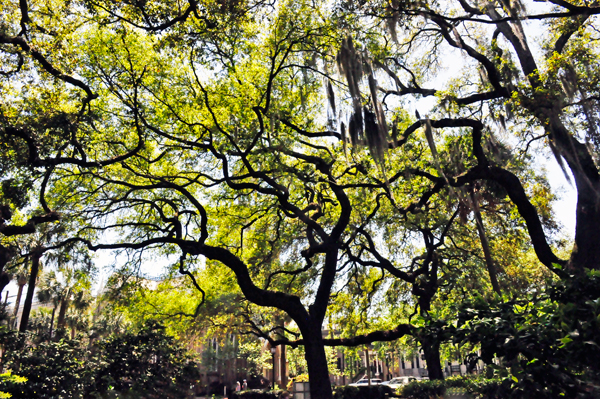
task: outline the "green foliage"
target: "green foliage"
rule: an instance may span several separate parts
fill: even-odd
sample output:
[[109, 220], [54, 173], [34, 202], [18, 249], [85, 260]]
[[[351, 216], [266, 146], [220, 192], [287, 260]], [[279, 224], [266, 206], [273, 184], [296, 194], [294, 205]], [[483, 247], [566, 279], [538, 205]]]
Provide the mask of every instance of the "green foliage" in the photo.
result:
[[28, 180], [19, 181], [13, 178], [8, 178], [10, 179], [2, 180], [0, 187], [0, 200], [4, 203], [8, 202], [12, 204], [16, 209], [22, 208], [26, 206], [28, 202], [28, 193], [31, 188], [32, 181]]
[[432, 381], [428, 380], [424, 380], [420, 381], [413, 381], [402, 387], [400, 392], [402, 396], [408, 399], [433, 399], [442, 398], [446, 391], [446, 386], [442, 380], [436, 380]]
[[[42, 342], [37, 345], [26, 344], [22, 337], [15, 333], [3, 335], [1, 344], [6, 347], [12, 347], [11, 351], [6, 353], [4, 361], [10, 367], [18, 367], [18, 374], [27, 379], [27, 384], [5, 384], [2, 388], [11, 394], [15, 399], [36, 398], [82, 398], [86, 386], [90, 385], [93, 380], [93, 371], [94, 360], [90, 361], [88, 352], [78, 341], [61, 339], [55, 342]], [[14, 344], [7, 343], [4, 339], [14, 340]]]
[[[5, 386], [12, 386], [16, 384], [22, 384], [26, 382], [27, 378], [12, 374], [12, 370], [8, 370], [0, 375], [0, 386], [4, 387]], [[10, 393], [0, 391], [0, 398], [3, 399], [13, 397]]]
[[335, 388], [334, 395], [334, 399], [385, 399], [394, 393], [393, 389], [387, 386], [383, 385], [373, 385], [371, 386], [361, 386], [357, 387], [351, 386], [344, 386]]
[[110, 311], [119, 315], [135, 329], [141, 328], [148, 323], [156, 321], [165, 326], [169, 334], [183, 340], [200, 335], [212, 336], [213, 332], [217, 335], [228, 332], [224, 326], [234, 325], [236, 316], [240, 311], [243, 302], [229, 270], [218, 266], [212, 261], [202, 270], [194, 271], [194, 277], [203, 283], [204, 296], [193, 286], [188, 276], [181, 277], [176, 269], [171, 270], [164, 280], [157, 282], [133, 275], [127, 271], [115, 272], [109, 279], [104, 297], [111, 308]]
[[229, 396], [233, 399], [279, 399], [285, 391], [277, 390], [266, 390], [253, 389], [244, 391], [236, 392], [232, 392]]
[[400, 390], [401, 396], [410, 399], [434, 399], [441, 398], [452, 395], [468, 395], [473, 398], [482, 399], [498, 399], [509, 398], [512, 393], [509, 384], [505, 384], [501, 379], [490, 379], [480, 376], [462, 376], [458, 377], [451, 377], [444, 380], [432, 381], [426, 380], [414, 381], [402, 387]]
[[36, 345], [32, 344], [32, 337], [26, 342], [25, 335], [10, 331], [2, 331], [0, 343], [5, 350], [4, 365], [18, 369], [18, 375], [27, 379], [27, 384], [16, 384], [8, 380], [0, 382], [0, 388], [13, 395], [14, 399], [49, 398], [79, 398], [104, 395], [112, 392], [133, 397], [179, 398], [186, 395], [190, 386], [197, 378], [198, 374], [196, 366], [187, 355], [185, 349], [178, 345], [173, 338], [165, 334], [164, 327], [155, 324], [151, 324], [138, 332], [112, 335], [104, 340], [96, 342], [90, 352], [88, 343], [81, 340], [60, 339], [56, 341], [43, 341]]
[[[600, 356], [600, 277], [598, 271], [586, 271], [585, 275], [572, 275], [569, 279], [556, 282], [542, 295], [532, 296], [529, 301], [506, 301], [477, 299], [463, 307], [459, 315], [457, 329], [454, 333], [455, 342], [477, 344], [481, 346], [481, 359], [488, 364], [488, 375], [503, 379], [503, 385], [510, 387], [511, 395], [521, 398], [555, 398], [560, 396], [575, 397], [588, 395], [600, 381], [600, 367], [597, 361]], [[470, 359], [475, 362], [478, 357], [474, 356]], [[494, 363], [494, 358], [502, 359]]]
[[141, 395], [147, 395], [168, 398], [179, 397], [186, 394], [192, 382], [197, 379], [198, 373], [195, 364], [191, 362], [183, 348], [177, 344], [173, 338], [166, 335], [164, 327], [154, 323], [150, 323], [136, 333], [131, 332], [110, 336], [99, 344], [99, 350], [102, 355], [102, 361], [95, 374], [94, 390], [103, 392], [111, 387], [117, 391], [125, 393], [131, 391], [136, 392]]
[[[129, 270], [136, 272], [145, 260], [172, 259], [183, 252], [179, 273], [188, 268], [206, 290], [201, 295], [188, 287], [161, 286], [155, 296], [141, 289], [123, 301], [121, 310], [140, 334], [114, 336], [100, 343], [98, 388], [140, 392], [178, 383], [185, 360], [164, 332], [149, 322], [160, 320], [178, 337], [204, 332], [202, 323], [229, 327], [241, 313], [256, 329], [286, 335], [270, 328], [282, 325], [280, 314], [263, 310], [272, 306], [318, 331], [327, 317], [346, 337], [411, 322], [420, 343], [445, 341], [454, 333], [457, 342], [479, 346], [487, 362], [500, 355], [506, 363], [489, 368], [518, 391], [550, 396], [578, 392], [581, 379], [598, 380], [593, 363], [598, 357], [598, 299], [582, 285], [557, 289], [547, 298], [508, 302], [493, 299], [465, 305], [455, 331], [447, 324], [454, 305], [475, 292], [486, 296], [489, 289], [479, 236], [474, 234], [471, 201], [481, 210], [503, 294], [519, 296], [538, 289], [545, 281], [529, 241], [552, 260], [552, 194], [545, 180], [537, 176], [527, 156], [513, 155], [545, 140], [558, 159], [566, 159], [575, 172], [592, 171], [577, 181], [599, 181], [585, 143], [597, 146], [596, 112], [588, 109], [598, 97], [597, 43], [592, 10], [576, 7], [586, 19], [556, 17], [543, 42], [574, 36], [562, 55], [552, 44], [541, 60], [525, 47], [526, 36], [512, 14], [512, 1], [471, 9], [462, 2], [300, 1], [233, 1], [181, 2], [183, 9], [161, 0], [131, 2], [1, 1], [3, 70], [0, 85], [1, 201], [16, 209], [39, 197], [43, 207], [61, 213], [60, 234], [76, 230], [74, 242], [101, 234], [106, 247], [121, 248]], [[48, 356], [63, 364], [70, 375], [50, 375], [77, 394], [87, 372], [71, 341], [61, 340], [30, 347], [21, 341], [24, 359]], [[351, 104], [380, 135], [341, 141]], [[439, 99], [428, 115], [434, 128], [413, 118], [413, 105], [421, 96]], [[462, 52], [467, 60], [450, 82], [437, 72], [444, 59]], [[337, 58], [338, 66], [358, 72], [353, 80], [336, 73], [336, 53], [343, 38], [357, 48]], [[149, 359], [156, 357], [175, 370], [162, 381]], [[578, 254], [598, 245], [595, 238], [579, 232]], [[263, 360], [255, 348], [241, 348], [257, 370]], [[596, 204], [582, 205], [577, 215], [587, 214], [594, 228]], [[295, 375], [306, 370], [299, 354], [292, 362]], [[214, 278], [217, 260], [232, 269]], [[21, 367], [49, 374], [26, 360]], [[497, 132], [510, 137], [503, 144], [496, 141]], [[515, 179], [501, 183], [501, 170]], [[53, 299], [71, 299], [69, 289]], [[245, 306], [242, 295], [261, 306]], [[102, 248], [95, 236], [88, 248]], [[515, 187], [523, 200], [515, 207]], [[197, 256], [215, 260], [202, 265]], [[57, 254], [56, 264], [70, 259]], [[520, 65], [510, 60], [518, 53]]]
[[250, 375], [260, 375], [264, 367], [269, 367], [270, 369], [271, 356], [270, 352], [262, 349], [262, 343], [257, 340], [244, 340], [239, 343], [238, 350], [238, 357], [246, 360], [247, 364], [246, 372]]
[[491, 379], [483, 378], [477, 378], [479, 379], [467, 380], [470, 384], [466, 384], [467, 391], [477, 398], [486, 399], [497, 399], [510, 398], [512, 393], [510, 384], [506, 383], [506, 381], [492, 378]]

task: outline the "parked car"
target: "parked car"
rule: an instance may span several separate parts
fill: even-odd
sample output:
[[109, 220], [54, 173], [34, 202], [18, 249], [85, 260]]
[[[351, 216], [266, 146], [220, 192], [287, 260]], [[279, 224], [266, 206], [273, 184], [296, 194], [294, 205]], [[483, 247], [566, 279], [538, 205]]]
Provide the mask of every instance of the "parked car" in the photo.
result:
[[391, 379], [391, 380], [380, 383], [383, 385], [387, 385], [393, 389], [397, 389], [413, 381], [420, 380], [422, 379], [418, 377], [408, 376], [403, 376], [401, 377], [396, 377]]
[[[369, 385], [368, 379], [362, 379], [358, 381], [348, 385], [351, 386], [365, 386]], [[371, 385], [379, 385], [383, 382], [382, 381], [381, 379], [371, 379]]]

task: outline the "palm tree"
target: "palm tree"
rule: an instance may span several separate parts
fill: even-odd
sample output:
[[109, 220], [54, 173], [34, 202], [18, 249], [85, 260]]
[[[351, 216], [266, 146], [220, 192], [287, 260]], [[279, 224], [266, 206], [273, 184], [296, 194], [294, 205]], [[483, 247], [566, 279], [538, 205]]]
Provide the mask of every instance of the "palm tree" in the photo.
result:
[[86, 313], [92, 302], [91, 296], [87, 290], [83, 290], [73, 294], [71, 301], [71, 308], [65, 319], [66, 325], [71, 329], [71, 338], [73, 339], [77, 331], [80, 330], [87, 329], [89, 325], [89, 320]]
[[40, 245], [36, 245], [32, 250], [31, 259], [31, 267], [28, 282], [28, 287], [19, 327], [19, 332], [26, 332], [32, 306], [34, 292], [39, 272], [42, 266], [41, 259], [44, 251]]
[[54, 324], [55, 313], [58, 307], [59, 311], [56, 323], [57, 329], [64, 329], [67, 324], [66, 315], [70, 306], [73, 305], [75, 309], [80, 311], [88, 308], [90, 303], [89, 296], [90, 283], [89, 277], [85, 272], [69, 267], [63, 267], [59, 269], [58, 275], [54, 270], [44, 274], [39, 285], [38, 298], [40, 302], [51, 304], [53, 308], [51, 326], [50, 325], [51, 334]]
[[19, 270], [15, 276], [18, 286], [18, 291], [13, 313], [13, 318], [16, 327], [18, 311], [20, 306], [23, 289], [27, 282], [27, 274], [25, 270]]
[[41, 280], [38, 286], [37, 296], [40, 303], [52, 304], [52, 312], [49, 335], [52, 336], [53, 329], [56, 310], [60, 303], [63, 295], [63, 288], [61, 284], [57, 279], [56, 274], [53, 270], [42, 275]]
[[72, 302], [73, 302], [76, 307], [85, 308], [89, 307], [89, 300], [86, 300], [85, 294], [90, 288], [90, 284], [89, 275], [81, 270], [70, 267], [63, 267], [60, 269], [63, 280], [63, 294], [60, 301], [60, 310], [57, 321], [57, 329], [65, 328], [66, 324], [66, 318], [67, 311]]

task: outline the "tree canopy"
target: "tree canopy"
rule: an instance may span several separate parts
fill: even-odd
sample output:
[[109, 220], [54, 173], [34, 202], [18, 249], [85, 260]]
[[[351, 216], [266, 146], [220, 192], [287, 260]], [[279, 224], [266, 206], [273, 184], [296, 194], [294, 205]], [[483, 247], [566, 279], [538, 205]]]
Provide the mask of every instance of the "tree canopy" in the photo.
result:
[[[279, 313], [271, 321], [292, 320], [298, 328], [297, 340], [255, 324], [254, 332], [275, 344], [304, 345], [313, 398], [331, 398], [324, 345], [358, 345], [416, 334], [424, 348], [431, 378], [443, 378], [438, 354], [444, 337], [430, 332], [420, 335], [411, 313], [433, 326], [450, 311], [446, 299], [466, 300], [475, 295], [521, 296], [542, 288], [548, 279], [568, 280], [598, 269], [600, 208], [598, 158], [597, 5], [576, 1], [366, 1], [358, 2], [278, 1], [96, 2], [92, 0], [29, 2], [2, 2], [0, 36], [2, 62], [0, 124], [2, 178], [2, 240], [36, 231], [37, 225], [50, 221], [61, 224], [60, 238], [41, 243], [28, 254], [38, 261], [46, 250], [120, 250], [130, 268], [159, 259], [190, 279], [203, 304], [207, 293], [199, 267], [227, 267], [249, 307], [268, 307]], [[567, 248], [551, 210], [555, 195], [536, 163], [537, 157], [554, 157], [577, 192], [576, 227], [572, 250]], [[347, 336], [323, 339], [322, 332], [326, 319], [347, 320]], [[378, 307], [390, 310], [379, 329], [356, 327]], [[6, 223], [19, 211], [17, 223]]]

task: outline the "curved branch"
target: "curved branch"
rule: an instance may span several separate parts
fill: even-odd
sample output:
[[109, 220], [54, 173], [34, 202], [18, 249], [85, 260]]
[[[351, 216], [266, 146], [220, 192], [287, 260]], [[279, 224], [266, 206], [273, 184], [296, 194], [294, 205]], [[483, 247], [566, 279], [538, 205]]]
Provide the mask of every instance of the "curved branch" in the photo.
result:
[[260, 306], [276, 307], [286, 312], [300, 325], [308, 322], [310, 317], [308, 313], [297, 296], [292, 295], [285, 293], [262, 289], [256, 286], [252, 280], [247, 266], [242, 260], [226, 249], [188, 241], [179, 241], [177, 244], [186, 252], [193, 255], [201, 255], [211, 260], [215, 260], [220, 262], [234, 272], [236, 276], [238, 284], [246, 299]]
[[52, 222], [60, 220], [60, 214], [56, 212], [51, 212], [47, 214], [42, 216], [35, 216], [30, 218], [25, 225], [8, 225], [0, 224], [0, 232], [5, 236], [11, 236], [25, 234], [30, 234], [35, 233], [36, 230], [35, 227], [40, 224]]
[[[394, 341], [406, 335], [412, 335], [413, 327], [409, 324], [399, 324], [396, 328], [388, 330], [382, 330], [356, 336], [349, 338], [327, 338], [323, 339], [324, 345], [334, 347], [341, 346], [350, 347], [354, 347], [362, 345], [370, 344], [374, 342], [387, 342]], [[292, 341], [281, 339], [279, 340], [272, 340], [271, 343], [273, 346], [284, 345], [294, 348], [304, 344], [304, 339]]]
[[192, 273], [188, 270], [185, 270], [184, 267], [185, 254], [183, 254], [180, 258], [179, 268], [179, 272], [180, 274], [187, 275], [191, 280], [196, 289], [201, 293], [202, 297], [200, 304], [197, 307], [197, 309], [201, 307], [204, 304], [206, 295], [204, 290], [200, 287]]
[[539, 260], [546, 266], [557, 274], [562, 276], [562, 272], [554, 265], [566, 266], [566, 261], [559, 259], [553, 252], [547, 241], [543, 228], [536, 209], [529, 200], [521, 183], [517, 176], [510, 172], [499, 167], [492, 166], [487, 169], [487, 178], [495, 181], [501, 185], [507, 192], [511, 200], [517, 207], [519, 213], [524, 219], [536, 254]]
[[41, 64], [44, 70], [53, 76], [65, 82], [82, 89], [86, 92], [88, 99], [94, 99], [99, 96], [91, 90], [91, 88], [80, 80], [69, 75], [64, 74], [58, 70], [38, 51], [31, 47], [24, 38], [18, 36], [14, 37], [7, 36], [3, 34], [0, 34], [0, 44], [10, 44], [18, 46], [24, 51], [30, 53], [33, 58]]
[[180, 22], [184, 22], [193, 12], [197, 19], [201, 19], [197, 13], [197, 6], [198, 2], [195, 0], [188, 0], [189, 5], [187, 9], [180, 15], [170, 20], [155, 26], [151, 25], [141, 25], [134, 22], [124, 17], [113, 12], [109, 9], [100, 3], [91, 3], [105, 11], [119, 20], [131, 25], [137, 28], [145, 30], [151, 32], [159, 32], [169, 28], [174, 25]]

